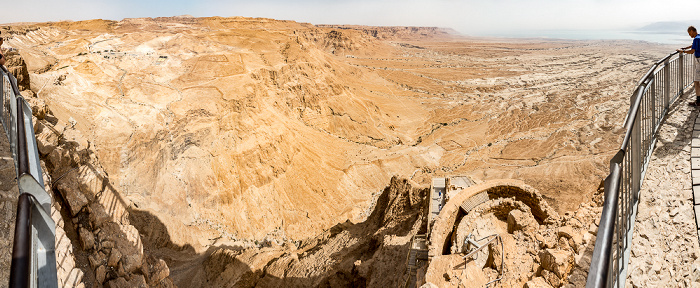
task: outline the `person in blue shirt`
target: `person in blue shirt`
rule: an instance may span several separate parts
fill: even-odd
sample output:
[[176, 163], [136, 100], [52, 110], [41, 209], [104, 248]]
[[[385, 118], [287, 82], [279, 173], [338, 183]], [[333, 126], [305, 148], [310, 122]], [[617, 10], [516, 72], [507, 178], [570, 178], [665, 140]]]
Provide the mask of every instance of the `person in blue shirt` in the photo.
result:
[[[5, 65], [6, 61], [6, 60], [3, 54], [2, 55], [1, 47], [0, 49], [0, 66], [1, 66]], [[3, 38], [1, 36], [0, 38], [0, 46], [2, 46], [3, 42]]]
[[686, 47], [676, 50], [682, 53], [693, 54], [694, 56], [695, 67], [694, 72], [694, 83], [696, 98], [695, 102], [690, 102], [689, 105], [695, 107], [700, 107], [700, 35], [698, 35], [697, 29], [693, 26], [689, 26], [687, 30], [690, 37], [694, 38], [691, 46]]

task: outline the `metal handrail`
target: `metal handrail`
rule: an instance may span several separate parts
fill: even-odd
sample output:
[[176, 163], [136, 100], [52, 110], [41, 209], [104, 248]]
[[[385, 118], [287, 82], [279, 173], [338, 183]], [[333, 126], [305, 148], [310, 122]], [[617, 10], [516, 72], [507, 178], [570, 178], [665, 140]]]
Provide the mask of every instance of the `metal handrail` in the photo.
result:
[[641, 186], [651, 154], [655, 146], [657, 133], [672, 104], [692, 83], [690, 70], [694, 61], [685, 61], [682, 53], [674, 52], [654, 63], [640, 80], [632, 95], [629, 111], [624, 122], [626, 131], [620, 149], [610, 161], [610, 173], [605, 180], [605, 198], [586, 284], [586, 288], [609, 287], [624, 287], [626, 278], [630, 250]]
[[11, 150], [14, 159], [18, 185], [20, 194], [18, 200], [9, 284], [10, 287], [44, 287], [53, 288], [58, 287], [55, 251], [55, 223], [50, 216], [51, 212], [51, 196], [45, 191], [37, 146], [33, 128], [31, 109], [19, 92], [16, 78], [0, 65], [0, 100], [2, 104], [0, 111], [0, 120], [10, 143]]

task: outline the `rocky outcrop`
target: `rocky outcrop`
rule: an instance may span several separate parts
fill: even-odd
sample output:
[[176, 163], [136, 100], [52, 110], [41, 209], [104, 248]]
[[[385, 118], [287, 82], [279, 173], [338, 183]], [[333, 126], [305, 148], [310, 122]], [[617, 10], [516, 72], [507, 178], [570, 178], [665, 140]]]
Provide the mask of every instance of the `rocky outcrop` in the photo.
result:
[[273, 245], [268, 247], [239, 250], [218, 247], [204, 262], [207, 281], [198, 285], [193, 284], [189, 287], [282, 287], [394, 287], [398, 283], [405, 283], [407, 279], [405, 258], [412, 235], [425, 232], [427, 205], [425, 199], [428, 189], [420, 187], [408, 180], [393, 177], [390, 184], [379, 196], [375, 206], [367, 220], [358, 224], [348, 223], [339, 224], [317, 237], [310, 238], [296, 243], [287, 243], [282, 246]]
[[68, 124], [58, 122], [44, 103], [38, 99], [31, 99], [38, 148], [48, 172], [54, 180], [53, 184], [67, 210], [68, 223], [77, 233], [77, 241], [82, 251], [86, 253], [90, 276], [85, 278], [89, 286], [94, 285], [109, 287], [175, 287], [169, 277], [169, 269], [164, 261], [145, 254], [138, 230], [129, 223], [128, 205], [124, 201], [118, 191], [114, 189], [96, 157], [93, 149], [77, 130]]
[[9, 72], [13, 74], [17, 80], [18, 88], [22, 91], [29, 90], [30, 86], [30, 80], [29, 75], [26, 64], [24, 60], [21, 56], [18, 50], [14, 49], [8, 50], [3, 49], [3, 54], [7, 59], [5, 65]]

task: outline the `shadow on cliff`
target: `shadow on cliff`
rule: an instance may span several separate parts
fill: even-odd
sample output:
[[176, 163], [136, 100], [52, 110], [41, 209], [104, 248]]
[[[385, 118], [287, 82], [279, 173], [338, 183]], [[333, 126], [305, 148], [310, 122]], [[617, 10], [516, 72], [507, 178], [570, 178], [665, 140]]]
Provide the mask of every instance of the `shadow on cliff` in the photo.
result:
[[211, 247], [202, 253], [197, 253], [191, 245], [178, 245], [172, 242], [168, 228], [157, 216], [148, 211], [129, 207], [130, 222], [140, 231], [145, 250], [150, 254], [166, 261], [170, 269], [171, 278], [180, 287], [365, 287], [394, 286], [407, 280], [406, 261], [412, 235], [426, 232], [428, 188], [418, 188], [408, 180], [393, 177], [390, 183], [379, 196], [370, 216], [363, 222], [355, 224], [348, 221], [336, 225], [315, 237], [299, 241], [285, 243], [281, 246], [266, 242], [268, 247], [245, 248], [220, 245]]

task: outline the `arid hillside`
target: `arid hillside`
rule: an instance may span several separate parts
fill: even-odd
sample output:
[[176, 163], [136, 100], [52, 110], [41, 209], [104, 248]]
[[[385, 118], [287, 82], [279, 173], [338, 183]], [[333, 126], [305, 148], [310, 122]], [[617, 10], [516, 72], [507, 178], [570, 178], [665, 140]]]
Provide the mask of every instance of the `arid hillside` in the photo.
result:
[[358, 223], [366, 219], [377, 196], [395, 174], [426, 186], [432, 177], [461, 174], [479, 181], [494, 179], [519, 179], [539, 190], [562, 216], [590, 198], [607, 172], [607, 162], [617, 149], [630, 91], [644, 70], [669, 49], [641, 42], [478, 39], [457, 36], [444, 29], [406, 27], [321, 26], [269, 19], [172, 17], [168, 18], [48, 23], [4, 28], [5, 45], [18, 49], [27, 64], [32, 91], [45, 101], [61, 122], [70, 123], [86, 137], [109, 178], [131, 208], [156, 217], [174, 245], [192, 245], [198, 252], [233, 239], [307, 239], [347, 220]]

